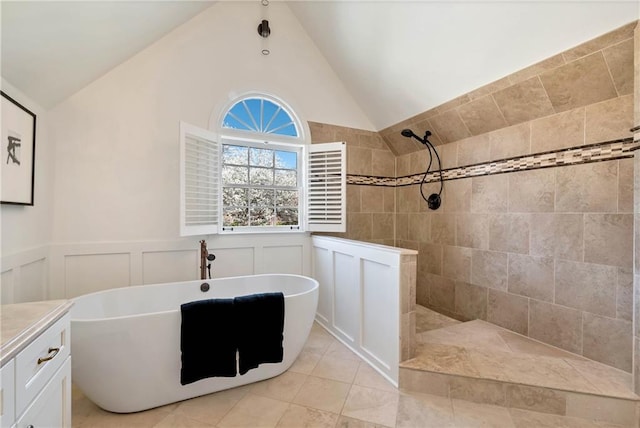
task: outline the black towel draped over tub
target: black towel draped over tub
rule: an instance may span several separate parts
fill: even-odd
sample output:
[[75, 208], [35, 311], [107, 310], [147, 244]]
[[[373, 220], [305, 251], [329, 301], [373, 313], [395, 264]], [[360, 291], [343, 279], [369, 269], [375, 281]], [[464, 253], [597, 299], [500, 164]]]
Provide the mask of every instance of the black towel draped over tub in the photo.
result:
[[283, 350], [284, 306], [284, 297], [282, 293], [262, 293], [234, 298], [235, 311], [238, 335], [238, 349], [239, 371], [241, 375], [263, 363], [277, 363], [283, 361]]
[[181, 327], [181, 349], [182, 353], [181, 384], [185, 385], [204, 378], [216, 376], [227, 377], [236, 377], [236, 360], [237, 336], [230, 326], [234, 317], [234, 299], [211, 299], [192, 302], [181, 305], [182, 322]]
[[182, 353], [181, 384], [185, 385], [209, 377], [233, 377], [237, 375], [236, 358], [237, 351], [239, 369], [241, 376], [262, 363], [277, 363], [283, 361], [284, 295], [279, 293], [263, 293], [237, 297], [232, 299], [213, 299], [196, 301], [181, 305], [181, 314], [182, 318], [180, 347]]

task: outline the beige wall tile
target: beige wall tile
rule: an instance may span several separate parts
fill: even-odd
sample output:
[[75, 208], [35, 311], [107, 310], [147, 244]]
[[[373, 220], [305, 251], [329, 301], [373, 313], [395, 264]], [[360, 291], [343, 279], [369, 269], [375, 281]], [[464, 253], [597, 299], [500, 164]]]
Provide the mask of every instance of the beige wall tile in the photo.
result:
[[583, 260], [584, 244], [584, 229], [583, 214], [543, 213], [531, 214], [530, 254], [535, 256], [552, 257], [563, 259], [581, 261]]
[[510, 125], [514, 125], [541, 117], [550, 115], [555, 113], [550, 100], [539, 78], [536, 76], [494, 93], [493, 96], [504, 117]]
[[556, 112], [561, 112], [616, 97], [617, 93], [607, 66], [601, 51], [568, 63], [565, 65], [541, 74], [540, 78]]
[[586, 124], [585, 143], [590, 144], [632, 137], [629, 131], [633, 126], [633, 95], [627, 95], [587, 106], [586, 109]]
[[[634, 354], [635, 356], [634, 377], [634, 385], [636, 394], [640, 393], [640, 337], [634, 337], [635, 346], [635, 350]], [[638, 412], [640, 415], [640, 408]]]
[[493, 97], [488, 95], [476, 99], [457, 108], [460, 117], [465, 124], [472, 135], [480, 135], [507, 126], [505, 119], [495, 103]]
[[361, 212], [361, 191], [364, 186], [352, 185], [347, 185], [347, 210], [350, 212]]
[[410, 175], [410, 168], [411, 154], [405, 154], [407, 155], [397, 156], [396, 159], [396, 177], [401, 177]]
[[443, 246], [439, 244], [432, 244], [421, 242], [418, 257], [418, 271], [420, 275], [432, 274], [441, 275], [442, 273]]
[[531, 154], [531, 124], [528, 122], [521, 124], [508, 127], [489, 133], [488, 135], [490, 146], [490, 160], [496, 160]]
[[577, 310], [536, 300], [530, 300], [529, 312], [529, 336], [533, 338], [569, 351], [580, 354], [582, 349], [582, 313]]
[[508, 204], [508, 174], [475, 177], [472, 178], [471, 211], [476, 213], [483, 212], [506, 212]]
[[555, 68], [565, 64], [565, 60], [561, 53], [557, 55], [553, 56], [514, 73], [509, 76], [508, 77], [512, 85], [518, 83], [536, 76], [544, 72]]
[[430, 220], [429, 216], [422, 213], [410, 213], [409, 218], [408, 229], [409, 239], [418, 241], [423, 242], [430, 242]]
[[632, 369], [632, 323], [628, 321], [604, 317], [585, 312], [583, 318], [583, 355], [588, 358], [607, 364], [630, 373]]
[[427, 168], [429, 160], [429, 152], [424, 148], [412, 153], [410, 157], [410, 168], [409, 170], [410, 174], [420, 174], [425, 172]]
[[471, 204], [471, 190], [472, 178], [464, 178], [466, 179], [451, 180], [445, 182], [442, 194], [442, 208], [443, 212], [469, 212]]
[[512, 83], [509, 79], [509, 77], [504, 77], [481, 87], [472, 91], [467, 94], [472, 101], [490, 94], [501, 89], [503, 89], [511, 85]]
[[471, 137], [458, 141], [458, 158], [457, 162], [458, 166], [463, 166], [484, 163], [490, 160], [490, 146], [488, 136], [489, 135], [484, 134]]
[[445, 245], [443, 249], [443, 273], [445, 277], [458, 281], [470, 282], [471, 274], [471, 248], [457, 247]]
[[637, 423], [636, 414], [636, 403], [633, 401], [584, 394], [572, 393], [567, 393], [567, 416], [572, 416], [581, 418], [595, 420], [633, 427]]
[[357, 137], [357, 142], [360, 147], [362, 147], [390, 152], [389, 148], [382, 137], [376, 132], [361, 130], [360, 131]]
[[347, 213], [347, 237], [350, 239], [368, 241], [372, 238], [372, 218], [370, 213]]
[[438, 114], [441, 114], [455, 108], [466, 104], [472, 100], [470, 98], [467, 93], [446, 102], [438, 106], [437, 105]]
[[456, 221], [456, 245], [463, 247], [482, 249], [488, 249], [489, 243], [489, 214], [465, 213], [458, 213], [455, 215]]
[[361, 192], [361, 212], [377, 213], [384, 212], [384, 199], [383, 194], [384, 188], [379, 186], [368, 186], [361, 186], [360, 194]]
[[390, 151], [386, 150], [372, 150], [372, 175], [376, 176], [389, 177], [395, 177], [395, 156]]
[[311, 136], [311, 140], [315, 143], [336, 142], [335, 134], [335, 130], [333, 126], [326, 124], [319, 123], [315, 122], [308, 122]]
[[618, 213], [633, 213], [634, 197], [634, 163], [633, 159], [620, 159], [618, 163]]
[[508, 257], [507, 253], [491, 251], [473, 250], [472, 255], [472, 264], [471, 283], [477, 285], [500, 290], [507, 290], [507, 275]]
[[[634, 36], [634, 79], [635, 96], [638, 97], [638, 91], [640, 88], [640, 31], [636, 25]], [[635, 124], [639, 124], [637, 123], [640, 122], [640, 103], [636, 102], [634, 111], [635, 119], [636, 119]]]
[[400, 134], [400, 130], [392, 132], [381, 131], [380, 134], [394, 155], [399, 156], [408, 154], [413, 152], [419, 149], [419, 146]]
[[448, 310], [452, 312], [454, 311], [455, 303], [454, 297], [455, 291], [455, 282], [451, 279], [440, 276], [429, 274], [427, 278], [429, 286], [429, 302], [431, 306]]
[[630, 38], [633, 37], [633, 33], [637, 22], [631, 22], [594, 39], [588, 41], [564, 52], [563, 55], [567, 61], [571, 61], [587, 55]]
[[449, 110], [430, 119], [430, 122], [441, 141], [445, 144], [472, 136], [460, 118], [456, 110]]
[[550, 116], [535, 120], [531, 122], [531, 149], [533, 153], [538, 153], [579, 146], [584, 144], [585, 122], [585, 107], [580, 107], [566, 112], [555, 114]]
[[453, 377], [450, 381], [450, 397], [452, 398], [465, 400], [480, 403], [497, 405], [501, 406], [505, 406], [506, 402], [505, 389], [503, 383], [485, 380], [461, 377]]
[[603, 54], [613, 79], [618, 95], [622, 95], [633, 94], [634, 80], [634, 43], [632, 38], [625, 41], [607, 48], [603, 50]]
[[487, 288], [460, 281], [456, 281], [455, 288], [455, 312], [465, 319], [471, 320], [478, 319], [486, 320], [487, 316]]
[[396, 240], [408, 240], [408, 214], [396, 213], [395, 216]]
[[507, 174], [509, 180], [509, 212], [546, 212], [554, 210], [555, 188], [555, 171], [552, 169], [541, 169]]
[[419, 185], [412, 185], [410, 186], [405, 186], [396, 188], [396, 198], [398, 211], [402, 213], [413, 213], [419, 211], [419, 207], [420, 199], [415, 196], [419, 193]]
[[617, 267], [561, 260], [556, 260], [555, 277], [556, 284], [555, 297], [555, 303], [581, 310], [612, 317], [616, 317], [616, 289]]
[[508, 292], [520, 295], [546, 301], [552, 302], [554, 297], [554, 262], [553, 258], [547, 257], [536, 257], [525, 255], [510, 253], [508, 263]]
[[364, 175], [371, 175], [372, 159], [372, 150], [370, 149], [347, 145], [347, 174]]
[[455, 216], [443, 213], [434, 213], [430, 215], [431, 223], [431, 239], [432, 243], [448, 245], [455, 245], [455, 227], [456, 229]]
[[616, 318], [622, 319], [628, 321], [632, 321], [633, 317], [633, 270], [630, 268], [618, 268], [618, 276], [616, 296]]
[[556, 172], [556, 211], [563, 212], [617, 212], [617, 188], [618, 184], [617, 173], [617, 161], [608, 161], [558, 168]]
[[566, 409], [566, 392], [544, 388], [534, 387], [522, 385], [506, 385], [506, 392], [507, 406], [515, 408], [559, 415], [565, 415]]
[[449, 169], [457, 167], [457, 149], [458, 145], [457, 142], [452, 142], [450, 143], [436, 146], [436, 150], [437, 150], [441, 160], [442, 169]]
[[529, 298], [528, 298], [492, 289], [488, 289], [487, 321], [516, 332], [526, 336], [528, 332]]
[[491, 214], [489, 221], [489, 247], [491, 250], [527, 254], [529, 253], [530, 237], [530, 214]]
[[395, 213], [395, 209], [396, 205], [395, 200], [395, 187], [385, 186], [381, 188], [383, 188], [383, 196], [384, 202], [383, 206], [384, 212], [391, 213]]
[[372, 239], [388, 239], [393, 240], [395, 236], [394, 225], [394, 215], [391, 213], [372, 213]]
[[585, 217], [584, 243], [585, 247], [585, 253], [584, 260], [588, 262], [619, 266], [624, 267], [632, 267], [633, 249], [633, 214], [603, 214], [587, 213]]

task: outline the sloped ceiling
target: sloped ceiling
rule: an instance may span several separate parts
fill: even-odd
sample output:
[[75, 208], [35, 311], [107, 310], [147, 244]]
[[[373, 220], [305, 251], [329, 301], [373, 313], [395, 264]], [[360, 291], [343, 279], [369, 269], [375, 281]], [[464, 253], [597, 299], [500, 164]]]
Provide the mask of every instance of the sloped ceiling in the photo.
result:
[[468, 92], [637, 19], [640, 14], [640, 1], [529, 1], [519, 0], [501, 1], [459, 0], [437, 1], [292, 1], [290, 7], [371, 121], [379, 130], [418, 114]]
[[204, 1], [4, 1], [0, 3], [2, 17], [1, 28], [1, 74], [5, 79], [43, 107], [48, 108], [63, 100], [166, 34], [216, 2]]
[[[459, 0], [439, 1], [321, 1], [309, 0], [286, 2], [378, 131], [520, 69], [637, 19], [640, 15], [640, 3], [635, 0], [619, 1], [528, 1], [522, 0], [500, 1]], [[53, 106], [214, 3], [210, 1], [104, 1], [62, 2], [2, 1], [2, 76], [46, 109]]]

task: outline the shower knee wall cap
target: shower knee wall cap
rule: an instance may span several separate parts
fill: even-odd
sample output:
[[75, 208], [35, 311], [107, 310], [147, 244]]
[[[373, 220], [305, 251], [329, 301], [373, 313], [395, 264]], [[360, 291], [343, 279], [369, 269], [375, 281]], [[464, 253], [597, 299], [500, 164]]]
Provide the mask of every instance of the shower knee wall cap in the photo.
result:
[[[401, 135], [408, 138], [414, 138], [426, 146], [429, 153], [430, 160], [420, 184], [420, 191], [421, 195], [431, 210], [437, 210], [441, 205], [441, 195], [443, 188], [443, 181], [441, 163], [440, 158], [434, 146], [427, 138], [433, 134], [427, 129], [423, 138], [421, 138], [415, 134], [412, 130], [408, 129], [401, 130]], [[434, 193], [427, 197], [426, 198], [423, 192], [423, 186], [430, 169], [433, 162], [433, 154], [435, 154], [438, 162], [438, 170], [440, 178], [440, 189], [438, 193]]]

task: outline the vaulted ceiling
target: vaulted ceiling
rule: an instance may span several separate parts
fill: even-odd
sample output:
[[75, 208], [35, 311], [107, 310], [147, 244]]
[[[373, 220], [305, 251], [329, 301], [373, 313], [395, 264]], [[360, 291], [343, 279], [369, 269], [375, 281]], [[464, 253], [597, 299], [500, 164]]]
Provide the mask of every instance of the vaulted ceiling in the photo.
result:
[[[499, 1], [429, 1], [320, 1], [287, 1], [290, 8], [371, 122], [379, 130], [639, 18], [640, 3], [634, 0], [618, 1], [529, 1], [521, 0]], [[45, 108], [53, 106], [216, 2], [210, 1], [100, 1], [66, 2], [2, 1], [2, 76]]]

